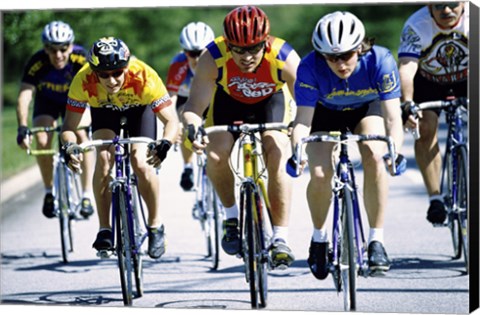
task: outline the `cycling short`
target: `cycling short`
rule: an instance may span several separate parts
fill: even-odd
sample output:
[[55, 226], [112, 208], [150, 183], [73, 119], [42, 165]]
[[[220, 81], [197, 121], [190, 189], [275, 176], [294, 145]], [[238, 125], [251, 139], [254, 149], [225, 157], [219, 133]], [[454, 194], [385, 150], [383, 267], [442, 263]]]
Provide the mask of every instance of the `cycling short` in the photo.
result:
[[122, 117], [127, 118], [127, 124], [128, 136], [133, 137], [143, 136], [144, 137], [149, 137], [153, 139], [157, 139], [157, 124], [156, 117], [150, 106], [140, 106], [131, 108], [124, 111], [114, 110], [107, 108], [97, 108], [91, 107], [92, 125], [92, 132], [101, 129], [109, 129], [113, 131], [118, 135], [120, 132], [120, 122]]
[[353, 132], [360, 121], [367, 116], [382, 116], [380, 101], [376, 100], [356, 109], [344, 111], [338, 110], [333, 110], [319, 104], [316, 106], [311, 128], [311, 133], [319, 131], [349, 131]]
[[293, 120], [293, 109], [294, 103], [292, 99], [281, 90], [273, 94], [269, 97], [255, 104], [247, 104], [240, 102], [229, 95], [222, 89], [217, 89], [213, 102], [209, 107], [206, 118], [205, 125], [207, 127], [215, 125], [227, 125], [235, 123], [233, 122], [254, 123], [281, 122], [288, 124]]
[[36, 93], [33, 111], [33, 118], [35, 118], [42, 115], [46, 115], [52, 117], [55, 121], [60, 117], [64, 118], [66, 109], [66, 97], [64, 102], [53, 102], [49, 99], [40, 95], [40, 93]]
[[176, 107], [178, 109], [184, 105], [188, 98], [183, 96], [177, 96]]
[[[430, 81], [424, 78], [418, 71], [414, 78], [414, 102], [417, 103], [429, 101], [445, 100], [448, 95], [450, 90], [452, 90], [454, 97], [467, 97], [467, 80], [453, 84], [443, 85]], [[440, 109], [436, 109], [435, 112], [439, 115], [441, 111]]]

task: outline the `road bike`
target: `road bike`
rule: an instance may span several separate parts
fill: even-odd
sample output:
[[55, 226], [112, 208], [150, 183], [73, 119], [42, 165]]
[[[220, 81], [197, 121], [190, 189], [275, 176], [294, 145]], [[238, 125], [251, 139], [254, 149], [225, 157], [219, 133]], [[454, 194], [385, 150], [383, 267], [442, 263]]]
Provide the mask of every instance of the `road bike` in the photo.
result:
[[[368, 264], [368, 245], [366, 240], [362, 222], [360, 203], [353, 164], [349, 156], [348, 146], [350, 142], [382, 141], [387, 143], [389, 157], [396, 157], [395, 147], [391, 137], [380, 135], [359, 135], [346, 132], [333, 131], [323, 135], [312, 135], [301, 139], [300, 143], [295, 148], [295, 156], [297, 161], [303, 161], [303, 144], [315, 142], [332, 142], [339, 146], [338, 160], [332, 182], [333, 202], [332, 248], [329, 255], [328, 269], [332, 276], [337, 293], [343, 293], [344, 307], [346, 311], [356, 310], [357, 300], [356, 294], [357, 290], [357, 275], [367, 277], [372, 274]], [[396, 166], [393, 162], [391, 174], [396, 174]], [[301, 172], [299, 163], [295, 171], [297, 175]], [[336, 153], [336, 148], [332, 151]]]
[[266, 189], [266, 167], [263, 157], [261, 140], [258, 135], [267, 130], [285, 130], [289, 127], [282, 123], [247, 124], [239, 123], [238, 124], [214, 126], [205, 128], [207, 134], [223, 131], [227, 131], [240, 136], [237, 141], [238, 151], [237, 165], [233, 165], [232, 154], [229, 161], [232, 169], [239, 180], [240, 220], [241, 249], [239, 255], [244, 260], [246, 280], [249, 284], [251, 304], [252, 308], [263, 308], [267, 306], [268, 291], [267, 274], [269, 270], [274, 268], [269, 255], [272, 227], [270, 211], [270, 203]]
[[224, 209], [207, 175], [206, 168], [207, 159], [205, 154], [197, 155], [197, 166], [198, 170], [197, 174], [196, 183], [194, 190], [196, 194], [195, 201], [192, 211], [193, 218], [199, 221], [204, 236], [206, 240], [207, 252], [207, 258], [211, 260], [213, 270], [217, 270], [219, 265], [220, 257], [221, 223], [224, 217]]
[[447, 218], [445, 222], [441, 224], [433, 224], [437, 227], [447, 226], [450, 230], [452, 239], [454, 254], [454, 259], [460, 259], [463, 253], [467, 274], [469, 270], [468, 263], [468, 179], [468, 144], [466, 134], [466, 123], [464, 119], [468, 113], [468, 99], [464, 97], [460, 98], [450, 97], [445, 100], [430, 101], [411, 105], [410, 112], [415, 118], [419, 117], [419, 111], [430, 109], [439, 109], [445, 113], [447, 128], [447, 134], [443, 159], [443, 163], [441, 177], [441, 193], [444, 198], [444, 202], [447, 212]]
[[[79, 214], [81, 205], [82, 191], [82, 187], [80, 177], [78, 174], [72, 172], [65, 163], [64, 151], [55, 149], [32, 149], [28, 148], [26, 153], [33, 156], [52, 155], [54, 164], [53, 173], [53, 186], [52, 192], [54, 199], [55, 214], [59, 218], [62, 254], [63, 263], [69, 263], [69, 254], [74, 251], [73, 242], [73, 222], [86, 219]], [[57, 133], [58, 137], [58, 143], [61, 143], [60, 139], [61, 125], [54, 127], [34, 127], [30, 129], [29, 136], [43, 132], [50, 133]]]
[[[130, 158], [130, 145], [137, 143], [152, 144], [154, 140], [147, 137], [128, 137], [125, 133], [126, 119], [122, 119], [120, 133], [111, 140], [94, 140], [85, 142], [69, 148], [69, 152], [76, 154], [86, 151], [94, 147], [113, 146], [115, 151], [115, 165], [113, 177], [109, 184], [112, 194], [111, 214], [112, 230], [112, 248], [107, 250], [100, 250], [97, 255], [102, 258], [109, 258], [112, 254], [117, 256], [124, 305], [130, 306], [134, 297], [141, 297], [143, 293], [143, 278], [142, 257], [144, 253], [142, 247], [146, 238], [148, 237], [147, 222], [145, 214], [143, 201], [139, 193], [137, 178], [132, 170]], [[133, 287], [135, 283], [136, 293], [134, 296]]]

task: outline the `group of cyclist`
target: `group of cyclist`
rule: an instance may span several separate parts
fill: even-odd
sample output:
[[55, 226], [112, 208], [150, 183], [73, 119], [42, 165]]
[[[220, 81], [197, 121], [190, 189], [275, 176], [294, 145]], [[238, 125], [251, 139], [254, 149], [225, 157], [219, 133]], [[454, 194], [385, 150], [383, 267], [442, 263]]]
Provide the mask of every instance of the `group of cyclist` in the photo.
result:
[[[165, 85], [155, 70], [130, 54], [130, 50], [120, 38], [108, 37], [97, 40], [88, 52], [73, 44], [73, 31], [67, 24], [57, 21], [47, 24], [42, 35], [45, 48], [34, 55], [25, 70], [18, 102], [18, 143], [24, 148], [28, 147], [27, 107], [35, 92], [33, 126], [53, 125], [61, 112], [63, 121], [61, 138], [64, 150], [86, 139], [77, 127], [90, 122], [94, 139], [111, 139], [118, 132], [120, 117], [127, 116], [129, 136], [157, 138], [156, 117], [164, 124], [163, 133], [152, 151], [141, 143], [132, 147], [132, 165], [139, 179], [139, 188], [148, 208], [149, 242], [148, 254], [157, 259], [165, 252], [165, 229], [160, 214], [160, 180], [153, 168], [161, 165], [173, 143], [180, 143], [184, 165], [180, 185], [186, 192], [193, 188], [193, 154], [207, 151], [207, 173], [225, 209], [226, 215], [222, 247], [227, 254], [234, 255], [240, 251], [239, 210], [234, 190], [234, 176], [228, 162], [237, 136], [225, 131], [205, 137], [202, 128], [241, 121], [245, 123], [281, 122], [293, 125], [290, 131], [266, 131], [261, 135], [268, 174], [268, 188], [273, 228], [271, 258], [274, 266], [289, 266], [295, 258], [288, 244], [288, 230], [291, 204], [292, 178], [286, 173], [287, 165], [305, 165], [307, 161], [298, 161], [291, 149], [305, 136], [339, 130], [360, 134], [386, 134], [393, 138], [398, 153], [396, 157], [384, 157], [385, 147], [375, 142], [359, 144], [364, 172], [364, 200], [369, 226], [368, 262], [371, 269], [387, 271], [391, 264], [384, 246], [384, 223], [388, 192], [388, 174], [383, 163], [397, 165], [397, 176], [406, 170], [406, 159], [400, 154], [404, 138], [404, 127], [420, 126], [421, 137], [415, 143], [416, 159], [422, 173], [430, 200], [427, 218], [432, 223], [444, 222], [446, 214], [440, 193], [440, 177], [441, 162], [437, 136], [439, 112], [425, 111], [418, 121], [407, 112], [412, 103], [446, 98], [446, 91], [452, 89], [456, 96], [467, 96], [468, 38], [468, 6], [463, 2], [447, 2], [423, 6], [408, 19], [402, 31], [398, 64], [389, 49], [377, 45], [367, 35], [362, 21], [350, 12], [334, 12], [321, 17], [311, 35], [313, 50], [302, 59], [288, 42], [270, 34], [270, 22], [264, 11], [252, 5], [237, 7], [228, 13], [223, 22], [223, 35], [215, 37], [211, 27], [202, 22], [188, 23], [180, 33], [182, 51], [172, 59]], [[325, 223], [331, 201], [332, 155], [333, 146], [326, 143], [307, 144], [310, 179], [306, 191], [313, 229], [307, 262], [313, 275], [320, 280], [327, 277], [329, 242]], [[83, 169], [86, 217], [93, 212], [90, 201], [93, 190], [100, 226], [93, 248], [98, 250], [111, 248], [109, 173], [113, 166], [113, 153], [109, 147], [97, 149], [95, 165], [93, 156], [67, 154], [70, 167], [75, 170]], [[38, 160], [46, 189], [43, 211], [48, 218], [54, 216], [51, 193], [51, 161]], [[38, 146], [51, 146], [51, 138], [38, 138]]]

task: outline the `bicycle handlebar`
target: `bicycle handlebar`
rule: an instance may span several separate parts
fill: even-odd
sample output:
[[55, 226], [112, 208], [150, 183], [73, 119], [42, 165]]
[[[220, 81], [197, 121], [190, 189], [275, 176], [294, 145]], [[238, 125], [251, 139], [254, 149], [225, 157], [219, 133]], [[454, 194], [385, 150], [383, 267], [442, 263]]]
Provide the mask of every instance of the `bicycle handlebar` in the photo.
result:
[[271, 130], [285, 130], [290, 127], [284, 123], [273, 122], [271, 123], [264, 123], [248, 124], [250, 123], [241, 124], [223, 125], [213, 126], [205, 128], [205, 131], [207, 134], [224, 131], [239, 133], [248, 133], [261, 132]]
[[304, 144], [314, 142], [330, 142], [339, 143], [352, 142], [375, 141], [382, 141], [387, 143], [388, 151], [391, 158], [392, 156], [392, 169], [391, 173], [394, 174], [396, 173], [396, 168], [395, 161], [397, 154], [396, 155], [395, 145], [392, 138], [390, 136], [369, 134], [365, 135], [359, 134], [350, 134], [344, 133], [337, 131], [332, 131], [325, 135], [312, 135], [301, 139], [300, 143], [296, 145], [295, 150], [295, 156], [298, 162], [296, 165], [296, 174], [299, 175], [300, 173], [300, 163], [302, 160], [303, 151], [302, 148]]
[[103, 146], [107, 145], [126, 144], [131, 144], [140, 143], [149, 144], [156, 141], [151, 138], [147, 137], [129, 137], [131, 138], [113, 139], [107, 139], [109, 140], [100, 139], [87, 141], [77, 145], [75, 144], [71, 146], [67, 149], [67, 154], [77, 154], [82, 153], [93, 147]]
[[[42, 126], [34, 127], [30, 128], [28, 132], [28, 136], [42, 132], [52, 133], [57, 132], [61, 132], [62, 127], [63, 126], [59, 125], [55, 127], [49, 126]], [[28, 155], [36, 156], [45, 155], [53, 155], [59, 152], [55, 149], [39, 149], [41, 150], [27, 148], [26, 152], [27, 152]], [[76, 130], [85, 130], [89, 128], [89, 126], [82, 126], [84, 127], [80, 127]]]

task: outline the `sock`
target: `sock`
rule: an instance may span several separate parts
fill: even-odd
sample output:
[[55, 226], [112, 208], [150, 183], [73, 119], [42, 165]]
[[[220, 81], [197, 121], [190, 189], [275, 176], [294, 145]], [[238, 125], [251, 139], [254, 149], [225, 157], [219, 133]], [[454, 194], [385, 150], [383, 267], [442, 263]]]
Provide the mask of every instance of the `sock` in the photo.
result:
[[378, 241], [383, 244], [384, 236], [384, 229], [382, 228], [370, 228], [369, 235], [369, 244], [373, 241]]
[[49, 194], [47, 193], [54, 194], [52, 192], [52, 188], [50, 187], [51, 188], [45, 187], [45, 194]]
[[91, 200], [93, 200], [94, 199], [93, 192], [89, 190], [88, 191], [84, 191], [82, 195], [82, 198], [87, 198]]
[[324, 243], [328, 242], [328, 234], [326, 230], [327, 229], [318, 229], [314, 228], [312, 238], [313, 241], [317, 243]]
[[188, 169], [187, 168], [189, 169], [193, 169], [193, 167], [192, 163], [185, 163], [184, 165], [184, 169]]
[[112, 231], [112, 229], [110, 228], [101, 228], [103, 227], [99, 228], [99, 232], [106, 231]]
[[429, 197], [429, 201], [431, 202], [435, 200], [441, 201], [443, 203], [444, 200], [443, 195], [437, 194], [438, 195], [433, 195]]
[[227, 219], [237, 218], [238, 220], [239, 212], [238, 208], [236, 204], [236, 202], [233, 206], [229, 207], [225, 207], [226, 219], [229, 220]]
[[272, 238], [274, 241], [278, 239], [283, 239], [285, 242], [286, 244], [288, 237], [288, 226], [273, 226], [273, 238]]

